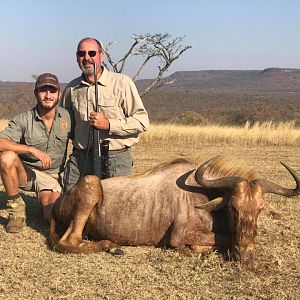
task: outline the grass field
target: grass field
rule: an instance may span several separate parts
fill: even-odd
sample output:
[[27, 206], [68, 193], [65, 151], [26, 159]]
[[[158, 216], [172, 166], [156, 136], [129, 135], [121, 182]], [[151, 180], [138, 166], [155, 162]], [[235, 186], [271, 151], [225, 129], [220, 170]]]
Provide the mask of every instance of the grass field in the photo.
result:
[[[217, 252], [199, 256], [184, 256], [174, 251], [148, 247], [124, 247], [125, 255], [116, 257], [105, 253], [88, 255], [62, 254], [50, 251], [47, 244], [48, 226], [42, 220], [40, 206], [32, 194], [26, 194], [27, 214], [27, 226], [22, 233], [13, 235], [6, 233], [4, 227], [7, 215], [5, 209], [5, 193], [0, 191], [0, 249], [1, 253], [0, 266], [0, 299], [299, 299], [300, 289], [300, 197], [288, 199], [277, 195], [266, 195], [266, 200], [283, 212], [284, 218], [277, 220], [265, 214], [260, 216], [257, 240], [257, 256], [254, 265], [249, 269], [237, 263], [225, 261]], [[134, 148], [135, 172], [140, 172], [158, 164], [179, 157], [189, 158], [201, 162], [219, 154], [239, 160], [243, 164], [254, 167], [263, 177], [289, 187], [293, 187], [293, 180], [278, 162], [282, 160], [300, 172], [299, 131], [292, 126], [286, 132], [290, 137], [284, 141], [276, 142], [283, 135], [274, 133], [277, 128], [271, 128], [266, 136], [270, 138], [270, 130], [273, 134], [272, 142], [265, 142], [261, 129], [257, 131], [262, 137], [251, 142], [245, 142], [247, 133], [243, 133], [241, 139], [236, 138], [237, 131], [233, 130], [231, 134], [236, 139], [206, 139], [196, 133], [199, 128], [174, 128], [155, 124], [148, 133], [143, 135], [139, 143]], [[225, 136], [220, 127], [217, 131], [220, 137]], [[213, 133], [206, 130], [207, 137]]]

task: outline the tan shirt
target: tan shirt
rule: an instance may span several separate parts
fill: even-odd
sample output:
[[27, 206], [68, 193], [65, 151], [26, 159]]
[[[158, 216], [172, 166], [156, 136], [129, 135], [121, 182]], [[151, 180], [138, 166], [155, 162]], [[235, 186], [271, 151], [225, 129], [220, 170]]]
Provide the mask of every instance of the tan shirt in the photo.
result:
[[[103, 67], [101, 78], [97, 81], [99, 111], [102, 111], [110, 123], [110, 131], [100, 130], [100, 140], [106, 139], [110, 141], [109, 146], [109, 150], [118, 150], [126, 147], [130, 147], [138, 141], [138, 134], [147, 130], [149, 126], [149, 121], [147, 113], [133, 81], [127, 76], [123, 74], [115, 73], [109, 71]], [[69, 83], [62, 96], [61, 105], [70, 111], [75, 122], [75, 126], [73, 142], [74, 147], [80, 149], [86, 149], [88, 142], [88, 135], [91, 126], [88, 121], [88, 117], [92, 111], [96, 111], [95, 98], [95, 86], [84, 80], [84, 77], [80, 76]]]
[[52, 124], [51, 131], [49, 132], [42, 119], [39, 115], [36, 107], [32, 109], [17, 115], [9, 122], [7, 127], [2, 131], [0, 133], [0, 137], [10, 140], [17, 143], [35, 147], [36, 148], [47, 153], [50, 157], [52, 162], [50, 167], [47, 171], [42, 168], [41, 161], [34, 157], [29, 155], [19, 155], [22, 161], [27, 165], [50, 174], [58, 174], [64, 166], [61, 164], [63, 163], [68, 139], [71, 132], [71, 122], [69, 112], [61, 107], [57, 107], [55, 117]]

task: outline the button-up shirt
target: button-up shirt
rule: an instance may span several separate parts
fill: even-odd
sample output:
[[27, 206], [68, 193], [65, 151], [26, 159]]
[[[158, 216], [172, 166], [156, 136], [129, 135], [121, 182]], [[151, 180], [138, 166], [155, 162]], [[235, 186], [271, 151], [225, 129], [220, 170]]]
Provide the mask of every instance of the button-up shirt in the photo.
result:
[[20, 154], [19, 157], [24, 163], [39, 170], [42, 170], [50, 174], [58, 174], [61, 170], [67, 144], [67, 141], [70, 135], [71, 129], [71, 120], [68, 111], [60, 107], [57, 107], [55, 117], [52, 124], [51, 131], [49, 132], [43, 120], [39, 115], [36, 107], [32, 109], [17, 115], [9, 122], [7, 127], [0, 133], [0, 138], [5, 138], [17, 143], [35, 147], [36, 148], [47, 153], [51, 159], [52, 163], [48, 170], [43, 170], [41, 162], [35, 157], [25, 154]]
[[[149, 125], [148, 115], [146, 111], [133, 81], [127, 76], [123, 74], [115, 73], [109, 71], [103, 67], [101, 77], [97, 82], [99, 111], [103, 112], [105, 116], [109, 121], [110, 125], [109, 131], [105, 130], [99, 130], [100, 134], [100, 140], [109, 139], [109, 150], [117, 150], [130, 147], [138, 141], [138, 134], [148, 129]], [[75, 129], [73, 141], [74, 148], [83, 149], [87, 148], [90, 126], [89, 121], [89, 116], [92, 111], [96, 111], [95, 96], [95, 85], [87, 82], [82, 75], [69, 83], [64, 92], [62, 98], [61, 105], [69, 110], [75, 122]]]

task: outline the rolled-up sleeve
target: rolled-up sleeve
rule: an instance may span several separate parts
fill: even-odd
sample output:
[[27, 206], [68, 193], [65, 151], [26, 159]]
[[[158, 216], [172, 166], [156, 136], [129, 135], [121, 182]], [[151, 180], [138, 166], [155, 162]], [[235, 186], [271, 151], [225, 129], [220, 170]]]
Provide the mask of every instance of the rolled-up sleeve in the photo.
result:
[[20, 118], [16, 117], [15, 117], [11, 120], [10, 120], [7, 126], [4, 130], [0, 132], [0, 138], [5, 138], [17, 143], [20, 143], [22, 138], [23, 132], [22, 126], [20, 122]]
[[149, 120], [148, 115], [145, 109], [142, 101], [139, 95], [136, 87], [134, 83], [131, 79], [124, 75], [123, 80], [124, 89], [123, 98], [124, 96], [123, 103], [124, 118], [114, 119], [109, 119], [110, 127], [110, 134], [122, 136], [130, 135], [146, 131], [149, 127]]

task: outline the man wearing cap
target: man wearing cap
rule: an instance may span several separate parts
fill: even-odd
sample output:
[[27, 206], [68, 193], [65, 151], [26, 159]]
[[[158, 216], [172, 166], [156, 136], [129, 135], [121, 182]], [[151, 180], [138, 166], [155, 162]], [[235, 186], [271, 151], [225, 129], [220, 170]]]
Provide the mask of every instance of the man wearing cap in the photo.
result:
[[9, 122], [7, 127], [0, 134], [0, 171], [3, 184], [8, 197], [7, 208], [9, 215], [9, 221], [6, 227], [7, 232], [15, 233], [21, 231], [25, 223], [25, 203], [20, 194], [19, 189], [26, 191], [35, 191], [42, 206], [43, 214], [45, 221], [49, 219], [52, 206], [61, 193], [60, 177], [60, 172], [62, 171], [66, 153], [67, 143], [71, 130], [71, 122], [69, 114], [65, 109], [57, 106], [60, 96], [60, 87], [58, 79], [55, 75], [48, 73], [44, 73], [39, 76], [36, 81], [34, 92], [35, 97], [37, 101], [37, 105], [32, 109], [17, 115]]
[[[78, 64], [83, 74], [69, 83], [64, 92], [62, 98], [62, 106], [69, 110], [73, 119], [75, 124], [73, 144], [73, 152], [67, 163], [64, 175], [64, 186], [67, 191], [78, 181], [80, 175], [91, 174], [97, 175], [101, 177], [103, 173], [95, 174], [95, 160], [90, 159], [95, 155], [91, 150], [93, 147], [91, 128], [98, 130], [100, 141], [109, 142], [108, 161], [108, 171], [104, 176], [109, 177], [132, 174], [132, 163], [131, 147], [138, 142], [138, 138], [139, 134], [147, 130], [149, 126], [149, 122], [148, 115], [145, 109], [136, 87], [132, 80], [126, 75], [108, 71], [102, 64], [104, 57], [104, 51], [100, 42], [93, 38], [88, 37], [83, 39], [78, 43], [76, 55]], [[98, 96], [98, 107], [96, 107], [95, 95], [97, 90]]]

